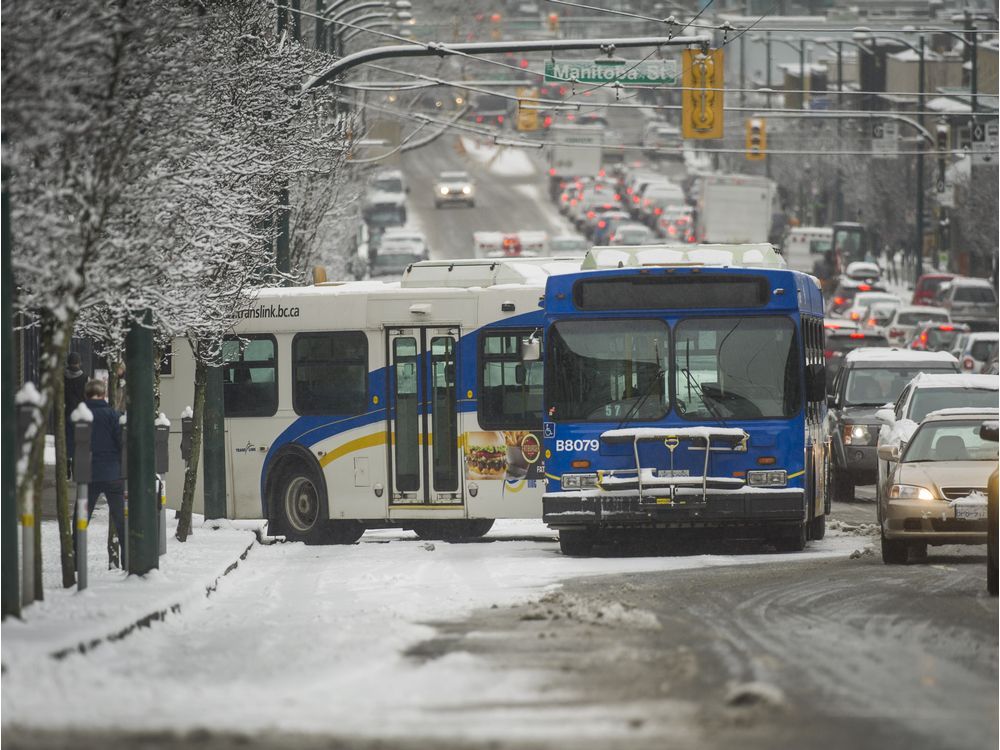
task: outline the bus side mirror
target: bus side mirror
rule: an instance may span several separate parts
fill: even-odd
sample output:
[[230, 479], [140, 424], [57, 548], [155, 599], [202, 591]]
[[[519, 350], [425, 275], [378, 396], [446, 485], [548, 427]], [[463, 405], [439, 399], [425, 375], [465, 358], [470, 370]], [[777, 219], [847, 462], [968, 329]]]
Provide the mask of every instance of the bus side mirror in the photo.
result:
[[812, 403], [824, 401], [826, 390], [826, 383], [825, 366], [821, 364], [812, 364], [807, 366], [806, 379], [807, 401]]
[[519, 349], [519, 357], [522, 362], [533, 362], [541, 360], [541, 344], [540, 339], [532, 337], [520, 340]]

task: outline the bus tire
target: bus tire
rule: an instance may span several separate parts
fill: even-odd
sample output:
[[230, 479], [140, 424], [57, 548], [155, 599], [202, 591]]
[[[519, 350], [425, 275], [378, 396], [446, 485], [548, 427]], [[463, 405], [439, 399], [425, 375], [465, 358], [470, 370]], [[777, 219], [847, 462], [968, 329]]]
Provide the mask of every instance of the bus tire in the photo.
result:
[[594, 544], [594, 535], [589, 529], [583, 530], [568, 530], [564, 529], [559, 531], [559, 538], [560, 550], [563, 555], [570, 556], [587, 556], [591, 554]]
[[337, 520], [328, 522], [324, 537], [324, 541], [331, 544], [335, 544], [348, 545], [356, 543], [361, 537], [365, 530], [364, 524], [360, 521], [356, 520]]
[[810, 524], [808, 522], [804, 522], [793, 527], [781, 535], [773, 539], [773, 543], [777, 551], [782, 552], [799, 552], [805, 549], [807, 541], [807, 536]]
[[480, 538], [486, 535], [492, 528], [496, 519], [471, 519], [467, 521], [466, 537], [471, 538]]
[[811, 540], [821, 540], [825, 537], [826, 529], [826, 515], [822, 515], [811, 519], [809, 531]]
[[276, 484], [274, 513], [285, 536], [291, 541], [299, 541], [309, 544], [321, 544], [328, 540], [329, 521], [327, 496], [325, 484], [304, 462], [297, 460], [287, 464]]

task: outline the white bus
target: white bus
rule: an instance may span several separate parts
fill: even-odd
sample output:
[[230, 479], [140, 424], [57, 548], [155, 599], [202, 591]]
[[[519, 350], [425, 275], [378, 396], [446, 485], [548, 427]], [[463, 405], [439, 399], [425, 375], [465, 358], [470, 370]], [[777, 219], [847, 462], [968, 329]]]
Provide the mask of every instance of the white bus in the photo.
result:
[[[459, 538], [485, 535], [496, 518], [540, 517], [544, 464], [541, 448], [542, 363], [521, 363], [518, 342], [541, 328], [540, 300], [547, 275], [580, 269], [580, 261], [546, 259], [424, 261], [411, 266], [399, 282], [354, 281], [262, 290], [224, 344], [224, 375], [227, 514], [230, 518], [265, 518], [272, 533], [307, 542], [353, 543], [369, 528], [392, 526], [410, 528], [425, 538]], [[172, 421], [171, 465], [184, 466], [180, 458], [180, 414], [193, 400], [194, 363], [186, 342], [176, 341], [169, 375], [161, 376], [161, 408]], [[168, 506], [180, 508], [183, 481], [169, 482]], [[200, 476], [195, 509], [201, 509]]]

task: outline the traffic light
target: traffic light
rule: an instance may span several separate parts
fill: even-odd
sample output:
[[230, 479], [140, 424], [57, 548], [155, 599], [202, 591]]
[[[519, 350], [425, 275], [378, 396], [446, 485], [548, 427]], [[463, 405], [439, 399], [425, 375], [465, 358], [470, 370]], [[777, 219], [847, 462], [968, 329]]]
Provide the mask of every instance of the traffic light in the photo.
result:
[[749, 118], [746, 122], [746, 159], [754, 161], [764, 160], [766, 157], [767, 143], [766, 138], [766, 126], [764, 118]]
[[683, 51], [682, 62], [683, 67], [682, 82], [683, 88], [682, 111], [682, 133], [684, 138], [699, 139], [718, 139], [723, 137], [724, 112], [723, 103], [724, 66], [723, 49], [691, 50]]
[[947, 123], [939, 122], [936, 127], [936, 148], [938, 159], [938, 175], [939, 181], [944, 182], [947, 163], [947, 156], [950, 149], [950, 129]]

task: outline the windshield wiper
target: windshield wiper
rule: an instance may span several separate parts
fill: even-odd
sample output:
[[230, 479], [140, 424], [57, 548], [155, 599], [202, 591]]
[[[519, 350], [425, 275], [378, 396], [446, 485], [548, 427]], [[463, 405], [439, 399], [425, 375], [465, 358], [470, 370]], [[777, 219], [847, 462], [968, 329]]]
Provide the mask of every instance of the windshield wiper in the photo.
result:
[[713, 400], [705, 394], [701, 386], [693, 377], [687, 368], [681, 368], [681, 372], [685, 375], [689, 387], [693, 386], [706, 408], [721, 424], [724, 428], [726, 425], [725, 418], [717, 410]]
[[[632, 417], [641, 407], [652, 393], [654, 387], [659, 383], [666, 373], [666, 369], [662, 366], [658, 368], [655, 376], [650, 380], [640, 397], [636, 400], [622, 419], [618, 424], [616, 429], [620, 429], [629, 422]], [[658, 341], [654, 339], [654, 349], [657, 363], [661, 362], [660, 361]]]

